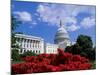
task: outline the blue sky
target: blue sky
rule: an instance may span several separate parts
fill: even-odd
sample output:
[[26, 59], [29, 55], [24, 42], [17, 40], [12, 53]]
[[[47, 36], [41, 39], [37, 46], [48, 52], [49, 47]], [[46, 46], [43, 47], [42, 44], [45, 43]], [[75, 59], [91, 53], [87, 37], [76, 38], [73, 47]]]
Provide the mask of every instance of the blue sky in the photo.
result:
[[57, 29], [59, 28], [59, 24], [60, 20], [61, 20], [66, 30], [68, 31], [70, 38], [71, 41], [76, 41], [77, 36], [81, 34], [82, 34], [86, 35], [91, 36], [92, 39], [95, 46], [96, 31], [95, 33], [96, 28], [95, 19], [95, 6], [81, 5], [62, 4], [49, 3], [33, 2], [16, 1], [13, 1], [12, 4], [12, 14], [17, 18], [22, 21], [22, 24], [19, 25], [15, 31], [17, 32], [21, 32], [28, 35], [38, 36], [44, 38], [45, 41], [50, 43], [54, 43], [53, 42]]

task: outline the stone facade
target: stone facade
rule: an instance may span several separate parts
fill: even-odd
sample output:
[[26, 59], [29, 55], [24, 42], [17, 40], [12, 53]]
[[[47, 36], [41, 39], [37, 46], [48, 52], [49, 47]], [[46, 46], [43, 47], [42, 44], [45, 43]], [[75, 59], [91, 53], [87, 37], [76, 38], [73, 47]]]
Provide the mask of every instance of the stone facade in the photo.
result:
[[45, 48], [46, 52], [45, 50], [45, 53], [50, 54], [51, 53], [56, 54], [57, 52], [58, 45], [56, 44], [54, 44], [46, 43]]
[[37, 54], [48, 53], [46, 54], [55, 53], [53, 54], [57, 53], [57, 51], [58, 45], [54, 44], [46, 43], [44, 45], [44, 39], [43, 39], [40, 37], [31, 36], [22, 34], [16, 34], [15, 38], [16, 36], [16, 41], [20, 48], [19, 51], [20, 54], [23, 54], [24, 52], [31, 51]]
[[16, 38], [18, 38], [16, 40], [18, 44], [20, 47], [19, 53], [23, 54], [23, 53], [27, 51], [31, 51], [37, 54], [45, 53], [44, 52], [44, 40], [42, 38], [38, 37], [32, 36], [21, 34], [16, 34]]

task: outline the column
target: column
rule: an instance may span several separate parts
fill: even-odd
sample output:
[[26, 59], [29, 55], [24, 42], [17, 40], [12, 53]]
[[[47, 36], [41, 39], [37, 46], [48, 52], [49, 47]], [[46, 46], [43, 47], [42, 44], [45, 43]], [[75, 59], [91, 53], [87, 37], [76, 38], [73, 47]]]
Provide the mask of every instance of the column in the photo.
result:
[[33, 48], [31, 46], [32, 44], [32, 40], [30, 40], [30, 48]]
[[30, 42], [28, 38], [27, 40], [27, 51], [28, 51], [30, 47]]
[[35, 53], [35, 47], [34, 43], [35, 41], [33, 39], [33, 50]]
[[30, 40], [30, 48], [32, 48], [32, 40]]
[[33, 50], [33, 40], [31, 40], [31, 47]]
[[38, 51], [40, 55], [40, 49], [41, 51], [40, 45], [40, 41], [38, 41], [38, 47], [39, 51]]
[[28, 48], [30, 48], [30, 40], [28, 38]]
[[26, 39], [26, 48], [28, 48], [28, 39]]
[[24, 48], [24, 39], [22, 37], [22, 48]]
[[37, 49], [38, 47], [38, 40], [37, 42]]
[[27, 51], [28, 47], [28, 40], [26, 38], [26, 43], [25, 47], [26, 45], [25, 50], [26, 50], [25, 53]]
[[37, 48], [37, 41], [35, 39], [35, 48]]
[[29, 39], [27, 39], [27, 48], [29, 48], [29, 43], [30, 45], [29, 40]]
[[29, 52], [31, 49], [31, 40], [29, 38]]
[[22, 38], [19, 38], [19, 44], [20, 42], [19, 46], [20, 48], [19, 53], [21, 53], [22, 47]]
[[40, 48], [39, 45], [40, 41], [38, 41], [38, 48]]
[[24, 53], [24, 49], [23, 48], [25, 48], [25, 39], [22, 39], [22, 48], [21, 47], [22, 51], [22, 55]]
[[33, 41], [33, 49], [34, 47], [34, 39]]
[[19, 38], [19, 46], [21, 46], [21, 38]]
[[37, 41], [37, 49], [38, 47], [38, 39]]
[[24, 41], [24, 48], [26, 48], [26, 38]]
[[35, 44], [34, 42], [35, 48], [35, 52], [37, 55], [37, 41], [35, 39]]

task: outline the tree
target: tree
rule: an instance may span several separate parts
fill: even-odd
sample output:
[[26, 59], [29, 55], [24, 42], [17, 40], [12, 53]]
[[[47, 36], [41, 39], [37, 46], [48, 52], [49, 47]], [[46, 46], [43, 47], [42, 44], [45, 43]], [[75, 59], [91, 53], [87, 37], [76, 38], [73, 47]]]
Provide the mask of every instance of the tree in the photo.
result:
[[84, 35], [79, 35], [77, 39], [77, 45], [78, 43], [81, 48], [82, 46], [82, 49], [80, 55], [84, 56], [88, 58], [93, 61], [96, 59], [96, 55], [95, 46], [93, 49], [93, 43], [91, 37]]
[[19, 56], [18, 52], [20, 47], [19, 46], [16, 42], [15, 32], [14, 31], [19, 25], [20, 23], [21, 25], [21, 21], [18, 21], [17, 18], [16, 19], [13, 15], [11, 18], [11, 48], [12, 52], [11, 50], [12, 54], [11, 52], [11, 58], [14, 60], [18, 60], [20, 56]]
[[80, 54], [82, 49], [78, 44], [75, 44], [71, 46], [67, 46], [65, 49], [65, 52], [69, 52], [73, 54]]
[[96, 49], [95, 48], [91, 48], [93, 49], [88, 51], [88, 55], [89, 59], [93, 60], [91, 61], [96, 60]]
[[15, 30], [19, 25], [20, 23], [21, 25], [21, 21], [20, 21], [16, 18], [13, 16], [11, 16], [11, 46], [16, 43], [16, 41], [15, 34], [16, 34]]
[[83, 50], [89, 48], [91, 48], [92, 50], [93, 44], [91, 38], [91, 37], [84, 35], [79, 35], [77, 39], [77, 44], [79, 44], [80, 48], [81, 46]]
[[66, 46], [65, 51], [66, 52], [72, 53], [72, 50], [73, 46]]
[[11, 32], [13, 33], [15, 29], [19, 26], [19, 24], [23, 23], [22, 22], [13, 16], [11, 16]]
[[79, 35], [77, 39], [77, 40], [76, 44], [72, 45], [73, 46], [68, 46], [65, 48], [65, 52], [69, 52], [73, 54], [78, 54], [82, 56], [86, 57], [92, 61], [96, 60], [96, 47], [93, 48], [93, 44], [91, 38], [89, 36], [83, 35]]
[[80, 54], [82, 49], [81, 45], [80, 47], [79, 44], [78, 45], [77, 43], [73, 45], [72, 52], [74, 54]]
[[20, 56], [18, 50], [19, 49], [13, 49], [11, 54], [12, 58], [13, 61], [17, 61], [20, 60]]

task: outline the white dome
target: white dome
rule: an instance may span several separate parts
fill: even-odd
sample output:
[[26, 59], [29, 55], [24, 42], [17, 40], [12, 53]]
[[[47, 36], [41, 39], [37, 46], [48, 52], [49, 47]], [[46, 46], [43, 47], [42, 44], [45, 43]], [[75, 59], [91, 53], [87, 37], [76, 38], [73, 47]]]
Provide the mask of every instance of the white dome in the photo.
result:
[[54, 43], [59, 45], [59, 47], [64, 47], [61, 49], [63, 49], [70, 44], [69, 36], [66, 30], [62, 25], [60, 22], [60, 26], [57, 31], [55, 35]]
[[64, 27], [62, 27], [58, 28], [58, 29], [55, 36], [55, 40], [58, 39], [69, 39], [69, 36], [67, 32]]
[[62, 27], [58, 29], [57, 32], [60, 33], [67, 33], [67, 31]]

